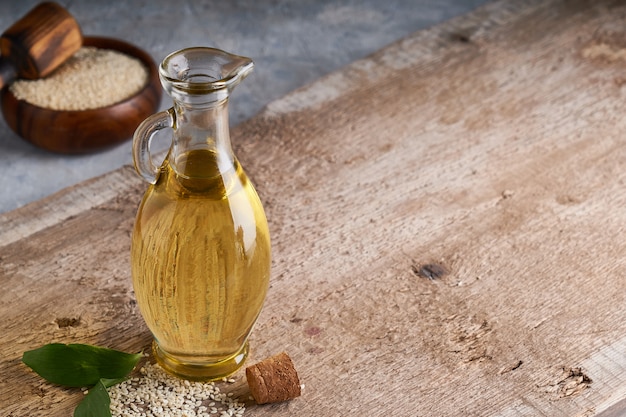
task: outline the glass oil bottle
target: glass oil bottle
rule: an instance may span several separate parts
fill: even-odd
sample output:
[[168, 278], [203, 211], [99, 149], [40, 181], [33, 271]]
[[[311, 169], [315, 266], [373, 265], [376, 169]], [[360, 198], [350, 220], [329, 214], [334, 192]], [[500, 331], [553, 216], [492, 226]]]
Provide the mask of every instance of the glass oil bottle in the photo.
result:
[[[228, 124], [228, 97], [232, 90], [252, 70], [253, 64], [250, 59], [210, 48], [187, 48], [173, 53], [164, 59], [159, 69], [162, 85], [174, 102], [172, 109], [150, 116], [138, 128], [133, 139], [133, 157], [137, 172], [150, 183], [138, 210], [131, 242], [131, 268], [133, 285], [141, 313], [154, 337], [153, 350], [158, 363], [168, 372], [191, 380], [216, 380], [233, 373], [242, 365], [248, 353], [248, 338], [263, 305], [269, 283], [271, 258], [269, 231], [263, 208], [255, 189], [231, 149]], [[150, 142], [158, 130], [173, 129], [172, 143], [168, 155], [160, 166], [154, 165], [150, 152]]]

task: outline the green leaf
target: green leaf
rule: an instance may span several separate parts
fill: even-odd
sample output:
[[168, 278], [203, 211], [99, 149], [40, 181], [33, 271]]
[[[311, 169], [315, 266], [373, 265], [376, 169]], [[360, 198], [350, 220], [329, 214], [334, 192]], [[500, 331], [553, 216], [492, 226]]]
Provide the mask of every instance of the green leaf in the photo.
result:
[[110, 379], [104, 378], [100, 379], [100, 382], [107, 388], [111, 387], [119, 383], [123, 382], [128, 379], [127, 377], [123, 377], [123, 378]]
[[71, 387], [80, 387], [91, 386], [97, 383], [102, 379], [110, 379], [117, 380], [125, 378], [133, 369], [141, 357], [141, 354], [129, 354], [121, 351], [95, 346], [79, 344], [49, 344], [40, 348], [25, 352], [22, 358], [24, 363], [49, 382]]
[[110, 409], [110, 398], [107, 390], [102, 380], [100, 380], [88, 393], [79, 404], [76, 408], [73, 415], [75, 417], [112, 417]]

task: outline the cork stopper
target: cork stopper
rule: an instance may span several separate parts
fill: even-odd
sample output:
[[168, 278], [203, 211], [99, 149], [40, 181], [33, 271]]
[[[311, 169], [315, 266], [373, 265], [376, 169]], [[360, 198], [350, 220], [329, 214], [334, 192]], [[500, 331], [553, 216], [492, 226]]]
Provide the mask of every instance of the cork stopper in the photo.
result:
[[298, 376], [292, 361], [286, 353], [282, 353], [266, 359], [256, 364], [246, 368], [246, 375], [249, 387], [253, 397], [258, 404], [274, 403], [284, 401], [295, 398], [301, 395], [301, 387]]

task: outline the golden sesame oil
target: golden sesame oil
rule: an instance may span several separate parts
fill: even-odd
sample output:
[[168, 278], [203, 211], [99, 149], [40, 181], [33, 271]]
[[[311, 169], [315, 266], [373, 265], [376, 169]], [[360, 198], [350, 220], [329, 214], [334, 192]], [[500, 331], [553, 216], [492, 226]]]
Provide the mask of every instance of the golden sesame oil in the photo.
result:
[[188, 379], [219, 379], [235, 371], [247, 355], [247, 339], [260, 312], [268, 289], [270, 270], [270, 242], [267, 221], [257, 193], [236, 159], [224, 169], [220, 169], [215, 151], [195, 149], [176, 157], [174, 170], [166, 158], [155, 184], [150, 186], [139, 207], [132, 239], [131, 254], [132, 278], [137, 301], [144, 319], [155, 338], [154, 353], [160, 365], [170, 372]]

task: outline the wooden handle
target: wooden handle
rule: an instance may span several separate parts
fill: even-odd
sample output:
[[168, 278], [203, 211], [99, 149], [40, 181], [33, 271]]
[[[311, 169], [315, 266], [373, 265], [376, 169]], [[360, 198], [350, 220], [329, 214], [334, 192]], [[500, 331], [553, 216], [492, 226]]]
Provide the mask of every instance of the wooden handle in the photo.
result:
[[0, 52], [3, 61], [0, 65], [6, 69], [0, 73], [0, 88], [12, 81], [6, 80], [4, 75], [10, 75], [10, 71], [5, 68], [12, 64], [16, 76], [20, 78], [34, 79], [44, 77], [50, 73], [76, 52], [82, 45], [82, 35], [79, 25], [70, 13], [58, 4], [51, 2], [45, 2], [38, 5], [4, 32], [0, 38]]

